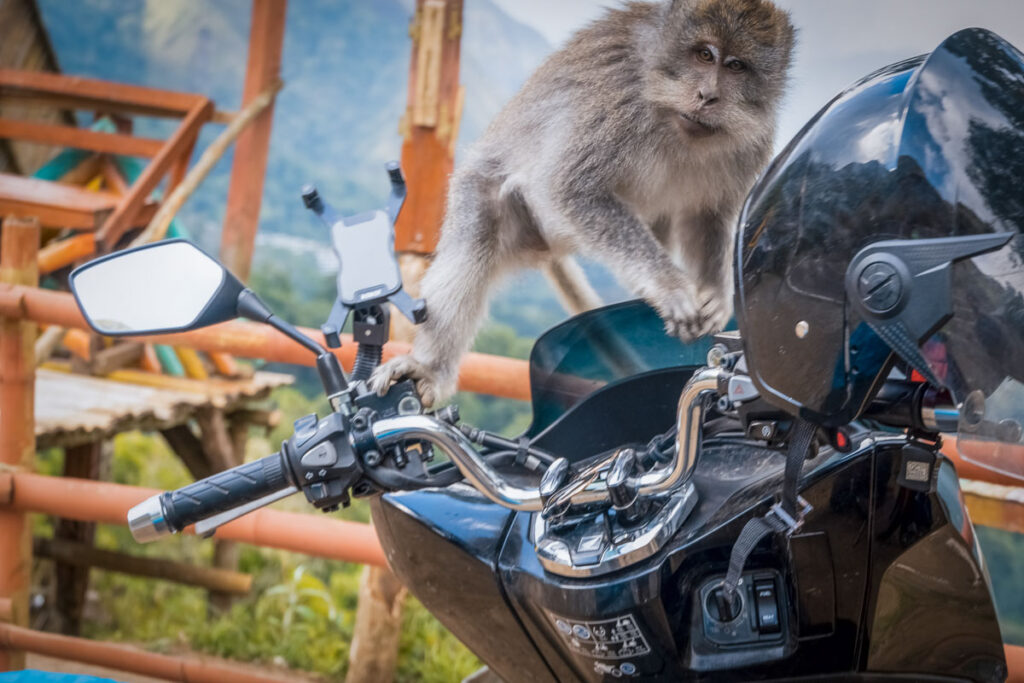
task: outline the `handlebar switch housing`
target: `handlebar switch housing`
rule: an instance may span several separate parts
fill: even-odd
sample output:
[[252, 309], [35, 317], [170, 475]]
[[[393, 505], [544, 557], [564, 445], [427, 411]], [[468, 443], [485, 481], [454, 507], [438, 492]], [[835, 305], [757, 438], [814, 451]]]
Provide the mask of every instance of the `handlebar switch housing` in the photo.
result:
[[312, 415], [301, 418], [296, 424], [296, 434], [282, 445], [282, 452], [292, 471], [293, 479], [302, 489], [308, 501], [319, 509], [329, 512], [350, 503], [349, 489], [362, 478], [362, 469], [355, 456], [343, 415], [339, 413], [333, 413], [313, 424]]

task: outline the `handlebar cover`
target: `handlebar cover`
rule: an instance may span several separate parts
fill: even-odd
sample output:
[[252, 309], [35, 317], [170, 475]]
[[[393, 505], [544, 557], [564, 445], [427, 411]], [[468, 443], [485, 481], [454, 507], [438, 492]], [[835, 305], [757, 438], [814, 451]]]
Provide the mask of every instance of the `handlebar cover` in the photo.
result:
[[160, 500], [166, 523], [171, 531], [178, 532], [190, 525], [225, 511], [233, 509], [291, 486], [285, 463], [280, 453], [275, 453], [267, 457], [226, 470], [176, 490], [161, 494]]

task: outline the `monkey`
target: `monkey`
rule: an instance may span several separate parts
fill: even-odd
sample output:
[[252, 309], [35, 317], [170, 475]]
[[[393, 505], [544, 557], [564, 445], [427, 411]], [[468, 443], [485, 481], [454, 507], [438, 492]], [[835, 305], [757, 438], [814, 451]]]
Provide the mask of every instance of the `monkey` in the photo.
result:
[[370, 379], [370, 387], [382, 395], [397, 378], [413, 378], [425, 407], [435, 405], [455, 393], [459, 358], [468, 351], [486, 310], [488, 290], [505, 275], [520, 268], [541, 267], [559, 284], [570, 307], [593, 308], [601, 304], [572, 255], [581, 253], [605, 265], [624, 287], [649, 303], [664, 320], [667, 332], [687, 341], [722, 329], [732, 317], [734, 236], [741, 202], [770, 157], [774, 142], [777, 113], [786, 85], [796, 35], [788, 14], [767, 0], [666, 0], [662, 2], [633, 2], [611, 10], [578, 32], [540, 66], [472, 146], [450, 179], [445, 218], [435, 256], [421, 284], [429, 315], [415, 336], [412, 351], [379, 367]]

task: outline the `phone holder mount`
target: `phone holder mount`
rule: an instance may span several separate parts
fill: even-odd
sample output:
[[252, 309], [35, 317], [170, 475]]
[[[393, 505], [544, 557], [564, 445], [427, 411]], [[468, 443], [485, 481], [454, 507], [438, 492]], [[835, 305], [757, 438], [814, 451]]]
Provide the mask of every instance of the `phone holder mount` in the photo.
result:
[[339, 261], [337, 281], [338, 295], [326, 322], [321, 328], [329, 348], [341, 347], [340, 333], [349, 317], [353, 315], [353, 333], [357, 343], [383, 347], [389, 336], [390, 316], [386, 303], [391, 303], [414, 324], [423, 323], [427, 314], [425, 300], [413, 298], [403, 290], [400, 269], [394, 250], [394, 226], [407, 194], [405, 181], [398, 163], [393, 161], [386, 166], [391, 184], [391, 191], [386, 210], [377, 210], [346, 217], [340, 215], [322, 199], [314, 186], [308, 184], [302, 191], [303, 204], [320, 218], [330, 231], [333, 249]]

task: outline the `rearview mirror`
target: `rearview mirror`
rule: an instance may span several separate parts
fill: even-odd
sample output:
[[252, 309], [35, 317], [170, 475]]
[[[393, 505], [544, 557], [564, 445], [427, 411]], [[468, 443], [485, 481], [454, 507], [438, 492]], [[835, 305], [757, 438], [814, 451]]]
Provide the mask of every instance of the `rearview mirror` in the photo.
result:
[[237, 317], [238, 297], [245, 287], [217, 261], [186, 240], [175, 239], [118, 252], [90, 262], [76, 269], [70, 276], [70, 286], [78, 304], [90, 326], [99, 333], [108, 336], [126, 336], [183, 331], [207, 326]]

